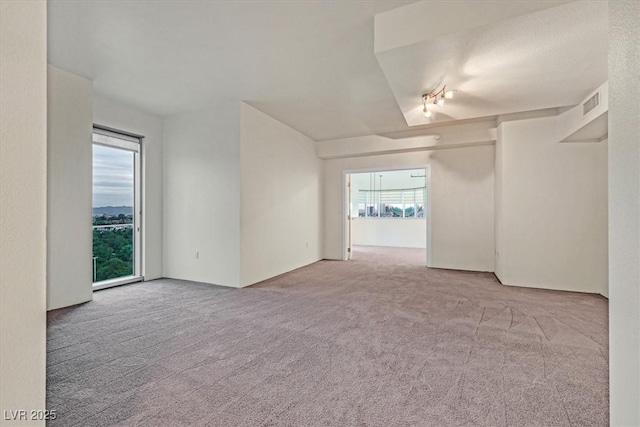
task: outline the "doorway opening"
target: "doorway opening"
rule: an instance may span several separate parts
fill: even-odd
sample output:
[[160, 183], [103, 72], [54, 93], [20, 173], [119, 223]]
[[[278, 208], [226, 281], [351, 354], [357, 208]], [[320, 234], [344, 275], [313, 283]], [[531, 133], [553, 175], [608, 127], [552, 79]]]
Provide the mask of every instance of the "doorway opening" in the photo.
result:
[[93, 129], [93, 188], [92, 221], [93, 251], [93, 289], [96, 290], [142, 280], [141, 269], [141, 143], [142, 137], [131, 135], [97, 127]]
[[358, 253], [371, 252], [373, 247], [378, 253], [386, 248], [399, 248], [412, 249], [406, 253], [420, 254], [421, 264], [430, 266], [430, 172], [430, 166], [408, 169], [385, 169], [344, 171], [345, 186], [344, 259], [358, 259]]

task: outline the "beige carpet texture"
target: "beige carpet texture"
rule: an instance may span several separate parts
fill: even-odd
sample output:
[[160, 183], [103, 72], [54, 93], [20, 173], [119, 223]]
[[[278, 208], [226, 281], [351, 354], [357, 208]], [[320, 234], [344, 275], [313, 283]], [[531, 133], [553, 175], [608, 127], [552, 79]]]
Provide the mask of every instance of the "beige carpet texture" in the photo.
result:
[[92, 302], [48, 314], [47, 407], [58, 415], [48, 426], [575, 426], [608, 426], [608, 304], [605, 298], [595, 295], [502, 286], [493, 274], [425, 268], [425, 250], [356, 247], [351, 262], [322, 261], [241, 290], [166, 278], [99, 291]]

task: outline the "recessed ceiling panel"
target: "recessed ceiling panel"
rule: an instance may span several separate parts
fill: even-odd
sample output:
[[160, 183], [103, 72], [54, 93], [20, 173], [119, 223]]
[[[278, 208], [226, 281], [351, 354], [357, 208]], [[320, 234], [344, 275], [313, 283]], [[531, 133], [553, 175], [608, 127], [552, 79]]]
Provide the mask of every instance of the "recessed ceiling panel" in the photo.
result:
[[[608, 41], [607, 34], [607, 2], [574, 2], [479, 27], [463, 30], [380, 52], [376, 56], [409, 126], [557, 107], [577, 104], [590, 92], [607, 80]], [[456, 98], [446, 101], [444, 106], [432, 105], [433, 116], [425, 118], [422, 112], [421, 94], [441, 88], [446, 83], [447, 89], [457, 89]], [[454, 16], [439, 17], [455, 22]]]

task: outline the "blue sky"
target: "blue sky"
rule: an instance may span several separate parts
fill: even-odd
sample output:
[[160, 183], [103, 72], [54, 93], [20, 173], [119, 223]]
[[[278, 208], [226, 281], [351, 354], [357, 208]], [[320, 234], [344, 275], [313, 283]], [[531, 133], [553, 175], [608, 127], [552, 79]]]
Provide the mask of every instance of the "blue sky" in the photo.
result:
[[128, 151], [97, 145], [93, 145], [93, 207], [114, 206], [133, 206], [133, 153]]

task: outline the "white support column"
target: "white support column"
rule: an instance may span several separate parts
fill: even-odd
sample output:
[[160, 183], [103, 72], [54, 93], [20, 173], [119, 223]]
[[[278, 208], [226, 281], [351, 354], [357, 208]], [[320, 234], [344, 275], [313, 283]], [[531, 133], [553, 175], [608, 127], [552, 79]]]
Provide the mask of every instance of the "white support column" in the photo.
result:
[[610, 378], [610, 425], [615, 426], [640, 426], [640, 329], [640, 123], [640, 27], [640, 1], [609, 1], [609, 140], [608, 144], [609, 172], [609, 290]]
[[[2, 137], [0, 147], [0, 216], [2, 220], [0, 239], [0, 346], [2, 353], [0, 368], [0, 424], [15, 426], [45, 426], [44, 420], [30, 420], [29, 411], [45, 410], [46, 362], [46, 278], [47, 102], [46, 1], [0, 1], [0, 124]], [[23, 421], [10, 421], [10, 411], [25, 411]]]

